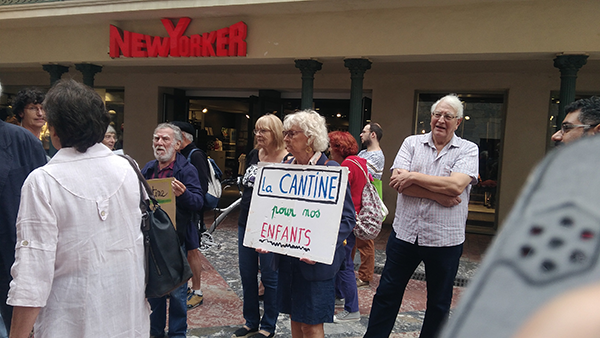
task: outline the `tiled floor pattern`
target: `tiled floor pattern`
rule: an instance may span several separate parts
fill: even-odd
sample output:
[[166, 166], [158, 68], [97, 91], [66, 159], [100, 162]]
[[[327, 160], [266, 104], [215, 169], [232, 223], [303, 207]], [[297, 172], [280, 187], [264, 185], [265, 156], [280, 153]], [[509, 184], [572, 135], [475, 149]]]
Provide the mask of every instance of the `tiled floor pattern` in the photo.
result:
[[[214, 233], [214, 238], [220, 245], [204, 252], [202, 287], [205, 298], [204, 304], [188, 312], [189, 337], [231, 337], [234, 330], [245, 323], [242, 314], [241, 285], [239, 274], [237, 256], [237, 213], [234, 213], [225, 220]], [[425, 281], [411, 280], [405, 292], [404, 300], [391, 337], [400, 337], [405, 338], [418, 337], [426, 302]], [[359, 305], [362, 319], [358, 322], [339, 324], [325, 324], [325, 337], [362, 337], [366, 329], [371, 304], [380, 276], [376, 274], [369, 288], [359, 288]], [[468, 235], [458, 275], [464, 278], [470, 278], [477, 267], [482, 255], [489, 244], [491, 237], [480, 235]], [[375, 240], [376, 254], [376, 266], [383, 266], [385, 259], [385, 246], [391, 230], [391, 226], [384, 226], [381, 235]], [[291, 337], [289, 317], [280, 314], [276, 334], [280, 337]], [[458, 300], [464, 288], [454, 287], [453, 307]], [[207, 221], [213, 216], [207, 216]]]

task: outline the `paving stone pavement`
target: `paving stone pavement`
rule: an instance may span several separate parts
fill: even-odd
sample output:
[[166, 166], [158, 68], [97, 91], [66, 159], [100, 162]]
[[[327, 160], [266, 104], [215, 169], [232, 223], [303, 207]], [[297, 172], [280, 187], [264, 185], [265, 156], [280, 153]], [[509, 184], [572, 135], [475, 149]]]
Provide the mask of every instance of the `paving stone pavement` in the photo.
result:
[[[231, 337], [234, 331], [245, 323], [241, 314], [242, 300], [242, 289], [238, 267], [237, 244], [237, 213], [233, 212], [213, 234], [215, 242], [220, 244], [202, 252], [207, 261], [203, 265], [203, 288], [205, 296], [205, 303], [197, 308], [190, 310], [188, 314], [188, 338], [201, 337]], [[407, 288], [401, 309], [396, 321], [391, 337], [418, 337], [424, 314], [426, 298], [425, 281], [411, 280]], [[359, 288], [359, 299], [361, 318], [359, 322], [343, 323], [325, 323], [325, 337], [335, 338], [340, 337], [362, 337], [366, 330], [372, 298], [378, 284], [380, 276], [376, 274], [369, 288]], [[384, 224], [384, 230], [376, 242], [376, 272], [381, 270], [385, 262], [385, 243], [390, 232], [388, 225], [387, 234]], [[462, 258], [457, 278], [470, 279], [479, 263]], [[280, 314], [277, 324], [276, 336], [283, 337], [291, 337], [290, 322], [288, 315]], [[455, 286], [453, 305], [454, 306], [464, 288]], [[420, 266], [416, 272], [424, 272], [424, 267]], [[215, 297], [215, 303], [211, 303], [211, 294]], [[209, 220], [210, 214], [205, 220], [210, 224]], [[217, 311], [213, 316], [210, 311]]]

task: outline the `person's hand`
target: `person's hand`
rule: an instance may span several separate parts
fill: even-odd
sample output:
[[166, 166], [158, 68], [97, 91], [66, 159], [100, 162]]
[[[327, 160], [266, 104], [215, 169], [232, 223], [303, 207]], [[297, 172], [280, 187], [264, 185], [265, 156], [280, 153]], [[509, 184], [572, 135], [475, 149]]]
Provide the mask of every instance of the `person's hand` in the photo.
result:
[[262, 254], [266, 254], [270, 253], [270, 251], [260, 248], [256, 248], [255, 251]]
[[445, 207], [452, 207], [457, 205], [461, 203], [462, 199], [458, 196], [451, 196], [440, 194], [436, 194], [436, 198], [435, 201]]
[[312, 265], [316, 264], [316, 262], [307, 258], [303, 257], [304, 258], [300, 258], [300, 261]]
[[186, 186], [181, 182], [174, 178], [172, 182], [172, 187], [174, 195], [177, 197], [181, 196], [186, 190]]
[[412, 184], [412, 173], [404, 169], [394, 169], [391, 176], [389, 185], [393, 188], [400, 193]]

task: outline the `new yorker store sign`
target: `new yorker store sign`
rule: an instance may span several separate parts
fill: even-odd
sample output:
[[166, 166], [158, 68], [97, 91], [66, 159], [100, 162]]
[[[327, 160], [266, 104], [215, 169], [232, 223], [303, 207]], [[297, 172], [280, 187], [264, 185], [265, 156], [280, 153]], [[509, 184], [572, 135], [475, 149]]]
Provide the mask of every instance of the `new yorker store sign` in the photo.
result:
[[247, 34], [247, 25], [243, 22], [239, 22], [227, 27], [210, 32], [186, 36], [184, 34], [191, 21], [190, 17], [179, 18], [176, 25], [169, 19], [160, 19], [169, 37], [153, 36], [122, 30], [110, 24], [110, 50], [109, 54], [111, 58], [127, 57], [136, 58], [161, 57], [211, 57], [246, 56], [247, 50], [246, 38]]

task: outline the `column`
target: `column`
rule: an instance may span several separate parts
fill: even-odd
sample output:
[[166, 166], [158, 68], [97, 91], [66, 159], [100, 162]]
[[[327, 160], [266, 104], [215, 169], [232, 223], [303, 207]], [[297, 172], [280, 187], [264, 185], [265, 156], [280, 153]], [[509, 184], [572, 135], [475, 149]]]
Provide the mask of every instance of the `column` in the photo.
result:
[[578, 70], [587, 62], [588, 55], [571, 55], [559, 54], [554, 60], [554, 66], [560, 70], [561, 76], [561, 83], [559, 101], [560, 99], [557, 120], [557, 130], [561, 128], [561, 124], [566, 115], [564, 111], [565, 106], [574, 101], [576, 92], [576, 82]]
[[43, 70], [48, 72], [50, 75], [50, 79], [51, 85], [54, 85], [54, 83], [61, 79], [62, 75], [63, 74], [69, 71], [69, 67], [60, 65], [58, 64], [45, 64], [47, 65], [43, 65]]
[[360, 146], [361, 142], [360, 137], [360, 133], [362, 129], [362, 105], [363, 85], [364, 73], [371, 68], [372, 62], [367, 59], [344, 59], [344, 65], [350, 70], [351, 76], [351, 92], [349, 118], [349, 131], [355, 138]]
[[309, 59], [305, 60], [295, 60], [295, 64], [296, 68], [300, 69], [302, 76], [302, 88], [301, 109], [312, 109], [313, 105], [314, 78], [315, 71], [321, 70], [322, 66], [321, 62], [314, 60]]
[[94, 80], [95, 74], [101, 72], [102, 68], [102, 66], [100, 66], [92, 64], [85, 63], [81, 63], [79, 64], [75, 64], [77, 70], [80, 71], [83, 75], [83, 83], [88, 86], [93, 88], [94, 86]]

